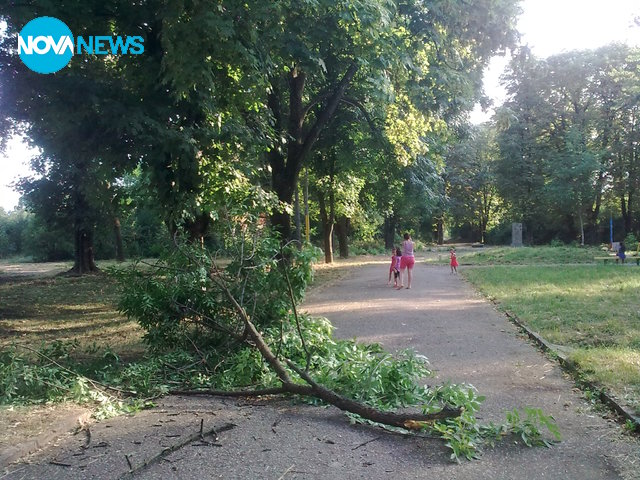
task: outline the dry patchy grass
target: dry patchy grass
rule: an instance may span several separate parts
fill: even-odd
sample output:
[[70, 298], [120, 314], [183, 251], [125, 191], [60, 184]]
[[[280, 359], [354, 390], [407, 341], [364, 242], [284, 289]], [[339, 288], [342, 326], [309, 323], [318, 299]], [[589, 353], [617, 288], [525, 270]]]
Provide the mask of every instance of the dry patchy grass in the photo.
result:
[[0, 349], [14, 344], [37, 348], [43, 344], [56, 340], [67, 341], [78, 341], [84, 349], [91, 347], [94, 351], [108, 347], [115, 352], [126, 357], [137, 356], [143, 349], [141, 339], [142, 331], [135, 323], [124, 318], [117, 310], [117, 290], [114, 280], [106, 275], [89, 275], [81, 277], [69, 277], [59, 276], [40, 279], [25, 277], [0, 282]]

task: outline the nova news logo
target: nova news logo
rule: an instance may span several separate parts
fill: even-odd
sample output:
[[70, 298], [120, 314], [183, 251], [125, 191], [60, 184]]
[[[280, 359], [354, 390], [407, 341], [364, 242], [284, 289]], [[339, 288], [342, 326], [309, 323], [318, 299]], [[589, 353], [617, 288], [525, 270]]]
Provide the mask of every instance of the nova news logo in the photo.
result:
[[144, 50], [143, 37], [139, 36], [92, 36], [86, 37], [78, 36], [75, 40], [69, 27], [59, 19], [52, 17], [38, 17], [26, 24], [18, 35], [18, 54], [25, 65], [34, 72], [45, 74], [57, 72], [66, 66], [74, 55], [83, 53], [95, 55], [142, 54]]

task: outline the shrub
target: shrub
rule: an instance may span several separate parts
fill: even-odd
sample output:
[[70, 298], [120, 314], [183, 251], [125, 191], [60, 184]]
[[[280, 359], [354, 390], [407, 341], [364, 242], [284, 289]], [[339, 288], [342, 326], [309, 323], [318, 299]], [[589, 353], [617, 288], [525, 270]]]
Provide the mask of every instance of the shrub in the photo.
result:
[[633, 233], [630, 233], [625, 237], [624, 242], [627, 251], [630, 251], [637, 250], [638, 246], [638, 241]]

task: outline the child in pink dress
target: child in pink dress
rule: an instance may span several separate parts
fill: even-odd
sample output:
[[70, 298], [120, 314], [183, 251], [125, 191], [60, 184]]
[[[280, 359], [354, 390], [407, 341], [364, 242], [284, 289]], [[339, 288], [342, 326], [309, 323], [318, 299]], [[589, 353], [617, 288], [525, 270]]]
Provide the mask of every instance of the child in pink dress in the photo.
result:
[[454, 248], [450, 249], [450, 260], [451, 274], [457, 274], [457, 269], [458, 265], [457, 258]]
[[397, 287], [400, 268], [401, 257], [401, 253], [400, 249], [392, 250], [391, 265], [390, 264], [388, 286], [391, 282], [391, 276], [393, 272], [394, 278], [394, 287]]

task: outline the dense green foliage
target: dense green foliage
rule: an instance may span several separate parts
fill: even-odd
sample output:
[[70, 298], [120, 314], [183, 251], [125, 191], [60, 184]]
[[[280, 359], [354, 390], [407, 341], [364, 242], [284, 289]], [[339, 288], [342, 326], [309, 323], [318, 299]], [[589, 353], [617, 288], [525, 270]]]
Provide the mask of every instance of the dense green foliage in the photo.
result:
[[[619, 44], [537, 60], [526, 48], [517, 49], [505, 79], [509, 97], [490, 125], [469, 128], [464, 115], [479, 98], [482, 69], [491, 55], [515, 46], [517, 2], [510, 0], [479, 0], [463, 7], [459, 2], [370, 1], [364, 2], [305, 1], [239, 2], [233, 0], [167, 4], [154, 0], [137, 5], [115, 0], [106, 5], [90, 2], [80, 11], [68, 5], [38, 2], [11, 5], [1, 14], [7, 30], [0, 40], [0, 105], [3, 140], [11, 133], [24, 134], [43, 151], [32, 165], [39, 176], [20, 181], [26, 207], [37, 214], [42, 248], [53, 243], [64, 247], [38, 258], [59, 258], [62, 252], [88, 250], [145, 256], [160, 250], [148, 241], [184, 228], [192, 238], [204, 239], [228, 202], [255, 187], [269, 191], [281, 202], [269, 212], [272, 224], [287, 238], [301, 238], [300, 196], [309, 208], [312, 241], [324, 249], [327, 262], [332, 260], [334, 231], [343, 257], [352, 241], [376, 241], [390, 248], [399, 232], [409, 231], [427, 241], [453, 239], [499, 243], [508, 242], [508, 227], [512, 221], [523, 221], [528, 244], [577, 241], [594, 244], [608, 241], [608, 218], [613, 217], [615, 241], [640, 233], [637, 137], [639, 51]], [[75, 31], [142, 35], [146, 50], [143, 56], [79, 56], [56, 75], [44, 76], [28, 71], [15, 54], [12, 42], [21, 26], [38, 14], [61, 18]], [[119, 249], [122, 235], [137, 238], [134, 247]], [[0, 249], [16, 252], [0, 232]]]
[[[391, 237], [406, 228], [430, 237], [432, 216], [443, 196], [437, 176], [443, 167], [438, 153], [449, 140], [448, 126], [459, 121], [479, 95], [482, 70], [491, 55], [515, 44], [515, 0], [479, 0], [464, 8], [457, 2], [372, 1], [362, 2], [309, 1], [239, 2], [234, 0], [181, 3], [150, 1], [139, 5], [118, 1], [85, 3], [80, 11], [71, 5], [43, 2], [10, 5], [1, 15], [7, 27], [0, 41], [0, 123], [4, 134], [22, 133], [43, 150], [32, 165], [39, 176], [21, 181], [25, 204], [50, 231], [72, 232], [77, 271], [93, 270], [93, 258], [78, 258], [81, 252], [97, 252], [98, 237], [119, 237], [106, 234], [124, 221], [146, 215], [133, 212], [149, 205], [139, 197], [149, 198], [170, 234], [183, 227], [193, 239], [205, 237], [227, 203], [254, 188], [270, 189], [281, 203], [270, 212], [271, 222], [288, 239], [293, 202], [303, 166], [310, 170], [311, 220], [316, 232], [328, 239], [335, 224], [344, 256], [348, 240]], [[49, 77], [32, 73], [17, 59], [12, 42], [22, 25], [37, 15], [49, 15], [65, 21], [74, 32], [142, 35], [146, 48], [142, 56], [75, 56], [66, 68]], [[126, 176], [136, 172], [138, 190], [132, 193]]]
[[612, 45], [592, 51], [575, 51], [540, 60], [523, 48], [512, 62], [507, 84], [511, 96], [499, 113], [500, 121], [498, 139], [500, 155], [496, 169], [498, 190], [509, 206], [513, 217], [527, 223], [529, 240], [544, 242], [555, 238], [566, 241], [577, 240], [592, 243], [608, 240], [607, 229], [598, 224], [613, 215], [621, 220], [615, 224], [615, 240], [622, 241], [626, 234], [640, 232], [640, 212], [637, 205], [637, 193], [640, 186], [640, 170], [638, 166], [638, 80], [640, 76], [639, 51], [622, 45]]

